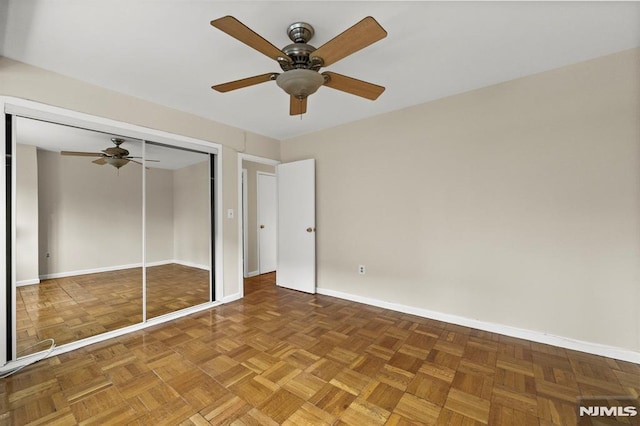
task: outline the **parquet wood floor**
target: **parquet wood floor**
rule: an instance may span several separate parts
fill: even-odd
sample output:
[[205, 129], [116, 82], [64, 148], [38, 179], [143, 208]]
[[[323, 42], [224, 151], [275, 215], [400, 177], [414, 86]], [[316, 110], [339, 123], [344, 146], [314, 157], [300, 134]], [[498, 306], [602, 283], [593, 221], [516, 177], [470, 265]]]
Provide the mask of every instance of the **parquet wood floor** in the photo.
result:
[[[25, 352], [25, 349], [44, 339], [53, 338], [60, 345], [142, 322], [142, 268], [129, 269], [53, 279], [43, 280], [40, 284], [18, 287], [16, 301], [17, 351], [23, 355], [43, 349], [39, 346]], [[147, 268], [147, 317], [151, 318], [209, 301], [209, 271], [176, 264], [168, 264]]]
[[0, 424], [21, 425], [31, 424], [250, 425], [398, 425], [421, 424], [463, 425], [576, 425], [576, 397], [595, 395], [627, 395], [637, 397], [640, 393], [640, 365], [609, 359], [435, 321], [319, 295], [310, 295], [275, 287], [273, 274], [247, 279], [244, 299], [42, 361], [0, 382]]

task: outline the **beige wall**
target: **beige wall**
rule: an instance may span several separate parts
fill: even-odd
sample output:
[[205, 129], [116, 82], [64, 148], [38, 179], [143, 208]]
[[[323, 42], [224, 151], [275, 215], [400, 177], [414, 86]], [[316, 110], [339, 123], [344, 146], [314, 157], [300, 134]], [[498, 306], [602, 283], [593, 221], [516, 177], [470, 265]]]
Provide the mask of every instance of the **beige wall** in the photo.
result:
[[223, 170], [222, 177], [224, 186], [222, 195], [223, 201], [223, 209], [222, 213], [223, 219], [223, 254], [224, 264], [225, 276], [223, 284], [223, 294], [227, 296], [235, 294], [239, 292], [242, 279], [239, 269], [239, 261], [238, 250], [242, 247], [238, 231], [238, 217], [236, 213], [233, 220], [227, 219], [227, 209], [233, 209], [237, 214], [239, 204], [238, 195], [238, 167], [237, 152], [230, 148], [223, 146], [222, 154], [223, 164]]
[[40, 275], [45, 276], [142, 263], [142, 167], [132, 164], [117, 170], [110, 166], [97, 166], [85, 157], [62, 156], [57, 152], [38, 150], [39, 234]]
[[224, 260], [224, 296], [232, 296], [238, 294], [242, 276], [238, 276], [238, 228], [237, 215], [233, 220], [226, 219], [226, 211], [230, 208], [237, 209], [237, 153], [240, 152], [273, 159], [279, 159], [279, 141], [228, 126], [200, 117], [109, 90], [6, 58], [0, 57], [0, 95], [19, 97], [97, 116], [121, 121], [216, 143], [223, 144], [222, 157], [223, 210], [225, 214], [223, 221], [223, 242], [222, 253], [218, 253]]
[[[320, 288], [477, 320], [638, 351], [640, 345], [640, 113], [640, 48], [466, 93], [283, 142], [280, 159], [284, 162], [314, 157], [317, 161], [317, 275]], [[358, 264], [366, 265], [367, 275], [357, 275]]]
[[247, 251], [247, 257], [245, 261], [247, 264], [247, 271], [250, 273], [258, 273], [258, 261], [257, 208], [257, 171], [271, 173], [275, 173], [275, 167], [269, 165], [243, 160], [242, 167], [247, 170]]
[[38, 257], [38, 180], [36, 147], [17, 144], [16, 149], [16, 254], [16, 280], [18, 284], [33, 284], [39, 282]]
[[150, 167], [146, 169], [146, 187], [145, 202], [147, 203], [145, 211], [146, 219], [146, 243], [145, 247], [146, 263], [161, 262], [174, 259], [174, 194], [173, 187], [174, 171]]
[[174, 259], [195, 266], [210, 268], [210, 250], [209, 243], [211, 234], [209, 208], [209, 162], [207, 156], [203, 156], [205, 160], [197, 164], [174, 171], [173, 186], [174, 202], [173, 207], [174, 227], [173, 225]]
[[[32, 163], [36, 165], [36, 147], [18, 145], [18, 228], [17, 249], [18, 282], [26, 278], [27, 266], [36, 266], [35, 274], [32, 278], [38, 278], [38, 262], [41, 275], [61, 275], [94, 269], [122, 267], [141, 263], [142, 203], [142, 168], [132, 163], [118, 170], [108, 166], [98, 167], [85, 157], [65, 157], [56, 152], [38, 150], [40, 170], [27, 167]], [[204, 162], [177, 170], [147, 168], [146, 219], [147, 228], [146, 261], [151, 263], [173, 261], [209, 268], [209, 179], [208, 156], [203, 155]], [[33, 192], [27, 185], [39, 176], [39, 184]], [[34, 223], [27, 221], [33, 213], [36, 219]], [[38, 228], [41, 249], [38, 254]], [[28, 207], [28, 202], [35, 203], [35, 209]], [[38, 192], [42, 200], [38, 210]], [[35, 237], [35, 248], [31, 236]]]

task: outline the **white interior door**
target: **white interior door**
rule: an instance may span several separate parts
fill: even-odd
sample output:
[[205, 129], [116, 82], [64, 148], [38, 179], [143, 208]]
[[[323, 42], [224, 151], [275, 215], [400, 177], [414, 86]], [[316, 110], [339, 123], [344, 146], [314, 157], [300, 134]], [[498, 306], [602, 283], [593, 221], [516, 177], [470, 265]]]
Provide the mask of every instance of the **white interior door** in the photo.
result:
[[258, 240], [258, 265], [260, 274], [276, 271], [277, 243], [277, 184], [275, 175], [257, 172], [257, 204]]
[[315, 294], [316, 288], [315, 211], [315, 159], [311, 159], [277, 165], [278, 217], [278, 249], [276, 282], [279, 286]]

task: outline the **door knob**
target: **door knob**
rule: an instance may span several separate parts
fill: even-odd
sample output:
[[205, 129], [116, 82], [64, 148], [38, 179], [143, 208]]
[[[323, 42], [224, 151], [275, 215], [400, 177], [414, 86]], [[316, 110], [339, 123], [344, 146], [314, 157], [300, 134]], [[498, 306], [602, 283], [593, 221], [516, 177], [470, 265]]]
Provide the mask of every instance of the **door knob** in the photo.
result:
[[310, 233], [315, 231], [315, 228], [314, 228], [309, 227], [305, 230]]
[[260, 225], [260, 228], [263, 229], [265, 228], [265, 225]]

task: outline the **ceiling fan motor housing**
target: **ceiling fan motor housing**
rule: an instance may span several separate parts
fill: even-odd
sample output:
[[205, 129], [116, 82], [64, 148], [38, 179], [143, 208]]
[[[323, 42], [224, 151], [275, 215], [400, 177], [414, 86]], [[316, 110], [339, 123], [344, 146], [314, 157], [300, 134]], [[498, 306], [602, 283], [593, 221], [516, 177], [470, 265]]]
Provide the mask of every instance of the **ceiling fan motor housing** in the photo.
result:
[[[283, 48], [282, 51], [290, 58], [292, 62], [288, 64], [280, 64], [284, 71], [287, 71], [291, 69], [313, 69], [314, 63], [313, 65], [310, 59], [310, 54], [317, 49], [315, 47], [305, 43], [293, 43]], [[321, 66], [317, 66], [316, 71]]]
[[106, 149], [102, 151], [109, 156], [116, 157], [125, 157], [129, 155], [129, 151], [119, 146], [127, 140], [120, 138], [111, 138], [111, 141], [117, 146]]
[[310, 24], [302, 22], [298, 22], [290, 25], [287, 30], [288, 37], [294, 42], [286, 46], [281, 50], [291, 59], [286, 61], [279, 61], [283, 71], [288, 71], [294, 69], [310, 69], [317, 71], [321, 68], [322, 63], [311, 60], [311, 53], [317, 49], [313, 46], [306, 43], [314, 36], [314, 29]]

